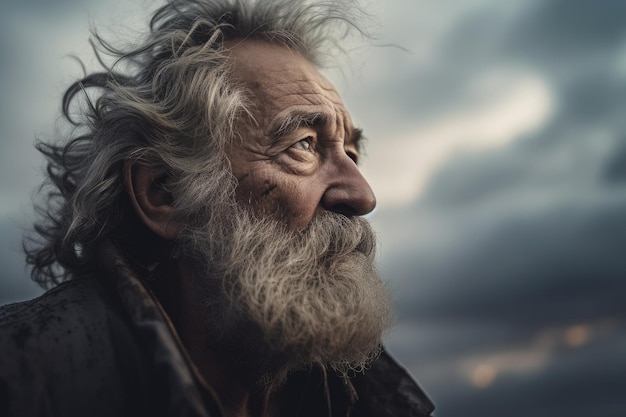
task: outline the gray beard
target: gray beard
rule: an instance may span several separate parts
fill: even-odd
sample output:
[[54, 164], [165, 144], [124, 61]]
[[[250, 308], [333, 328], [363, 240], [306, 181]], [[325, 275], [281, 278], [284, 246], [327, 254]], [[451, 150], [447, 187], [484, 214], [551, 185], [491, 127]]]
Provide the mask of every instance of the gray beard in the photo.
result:
[[369, 223], [363, 219], [331, 213], [319, 214], [303, 232], [290, 231], [277, 219], [259, 219], [236, 203], [225, 205], [221, 213], [214, 209], [204, 220], [197, 217], [193, 221], [204, 225], [188, 228], [180, 239], [179, 252], [194, 264], [193, 284], [198, 296], [206, 346], [229, 360], [242, 373], [253, 374], [257, 384], [274, 385], [292, 371], [318, 364], [343, 373], [363, 370], [380, 352], [382, 338], [392, 321], [390, 297], [375, 268], [375, 235]]

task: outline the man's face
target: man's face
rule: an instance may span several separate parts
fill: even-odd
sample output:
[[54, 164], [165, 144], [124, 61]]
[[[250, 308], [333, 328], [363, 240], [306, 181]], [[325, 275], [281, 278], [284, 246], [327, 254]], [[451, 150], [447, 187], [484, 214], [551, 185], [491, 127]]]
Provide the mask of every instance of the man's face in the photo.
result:
[[239, 132], [242, 140], [233, 144], [227, 152], [232, 165], [233, 173], [238, 181], [237, 196], [240, 202], [251, 204], [260, 214], [280, 216], [292, 230], [300, 230], [306, 227], [316, 215], [325, 210], [351, 215], [368, 214], [375, 206], [375, 196], [356, 165], [359, 155], [360, 131], [353, 126], [349, 115], [338, 94], [329, 82], [298, 52], [260, 41], [247, 40], [237, 43], [232, 49], [231, 61], [235, 77], [252, 92], [254, 105], [253, 114], [256, 123], [250, 122]]
[[357, 168], [359, 134], [334, 89], [303, 57], [285, 48], [256, 41], [243, 41], [232, 48], [234, 78], [250, 90], [256, 107], [252, 109], [254, 119], [240, 129], [241, 141], [234, 142], [227, 151], [233, 173], [223, 166], [226, 175], [237, 178], [236, 196], [222, 192], [228, 185], [212, 179], [210, 198], [198, 200], [192, 196], [208, 194], [203, 181], [196, 181], [184, 190], [186, 201], [198, 201], [179, 240], [180, 251], [193, 266], [194, 295], [198, 300], [208, 346], [222, 355], [231, 355], [235, 362], [276, 376], [289, 370], [315, 363], [327, 364], [338, 370], [363, 369], [379, 350], [382, 336], [393, 318], [388, 293], [375, 268], [375, 235], [368, 222], [358, 216], [369, 212], [376, 206], [373, 193]]

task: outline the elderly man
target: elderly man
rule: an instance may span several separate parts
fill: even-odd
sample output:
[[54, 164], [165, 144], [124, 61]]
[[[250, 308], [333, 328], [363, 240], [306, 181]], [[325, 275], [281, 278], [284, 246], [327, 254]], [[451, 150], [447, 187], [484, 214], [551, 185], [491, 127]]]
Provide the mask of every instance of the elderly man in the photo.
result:
[[39, 299], [4, 307], [1, 311], [0, 415], [101, 416], [123, 415], [228, 416], [429, 416], [434, 407], [411, 378], [381, 348], [381, 339], [391, 320], [389, 298], [374, 268], [375, 237], [368, 223], [360, 217], [374, 209], [376, 198], [357, 167], [362, 137], [334, 88], [317, 70], [333, 34], [344, 31], [352, 5], [344, 2], [309, 5], [299, 1], [172, 0], [154, 14], [147, 38], [132, 50], [119, 51], [97, 37], [105, 51], [117, 58], [116, 65], [77, 81], [64, 95], [64, 114], [76, 128], [67, 142], [38, 145], [48, 159], [49, 192], [35, 234], [24, 243], [35, 281], [52, 289]]

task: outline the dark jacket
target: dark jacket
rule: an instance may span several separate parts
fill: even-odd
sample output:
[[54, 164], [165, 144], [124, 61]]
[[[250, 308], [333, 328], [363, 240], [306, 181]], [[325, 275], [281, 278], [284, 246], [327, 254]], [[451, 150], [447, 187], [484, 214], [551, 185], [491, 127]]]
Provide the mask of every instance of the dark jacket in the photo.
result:
[[[100, 276], [72, 280], [56, 287], [37, 299], [0, 307], [0, 416], [208, 416], [217, 417], [222, 415], [219, 401], [211, 388], [203, 383], [167, 316], [148, 288], [133, 273], [112, 247], [104, 251], [103, 272]], [[430, 416], [434, 406], [404, 369], [384, 352], [366, 372], [348, 380], [317, 368], [292, 375], [283, 389], [288, 399], [281, 415], [294, 416], [398, 416]]]

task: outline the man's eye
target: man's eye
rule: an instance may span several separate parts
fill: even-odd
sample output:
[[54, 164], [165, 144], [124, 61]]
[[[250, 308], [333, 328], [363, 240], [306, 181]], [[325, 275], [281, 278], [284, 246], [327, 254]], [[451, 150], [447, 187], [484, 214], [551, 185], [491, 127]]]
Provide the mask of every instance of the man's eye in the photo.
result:
[[293, 148], [304, 151], [310, 151], [311, 149], [311, 144], [313, 139], [312, 137], [308, 137], [306, 138], [301, 140], [295, 143], [291, 146]]

